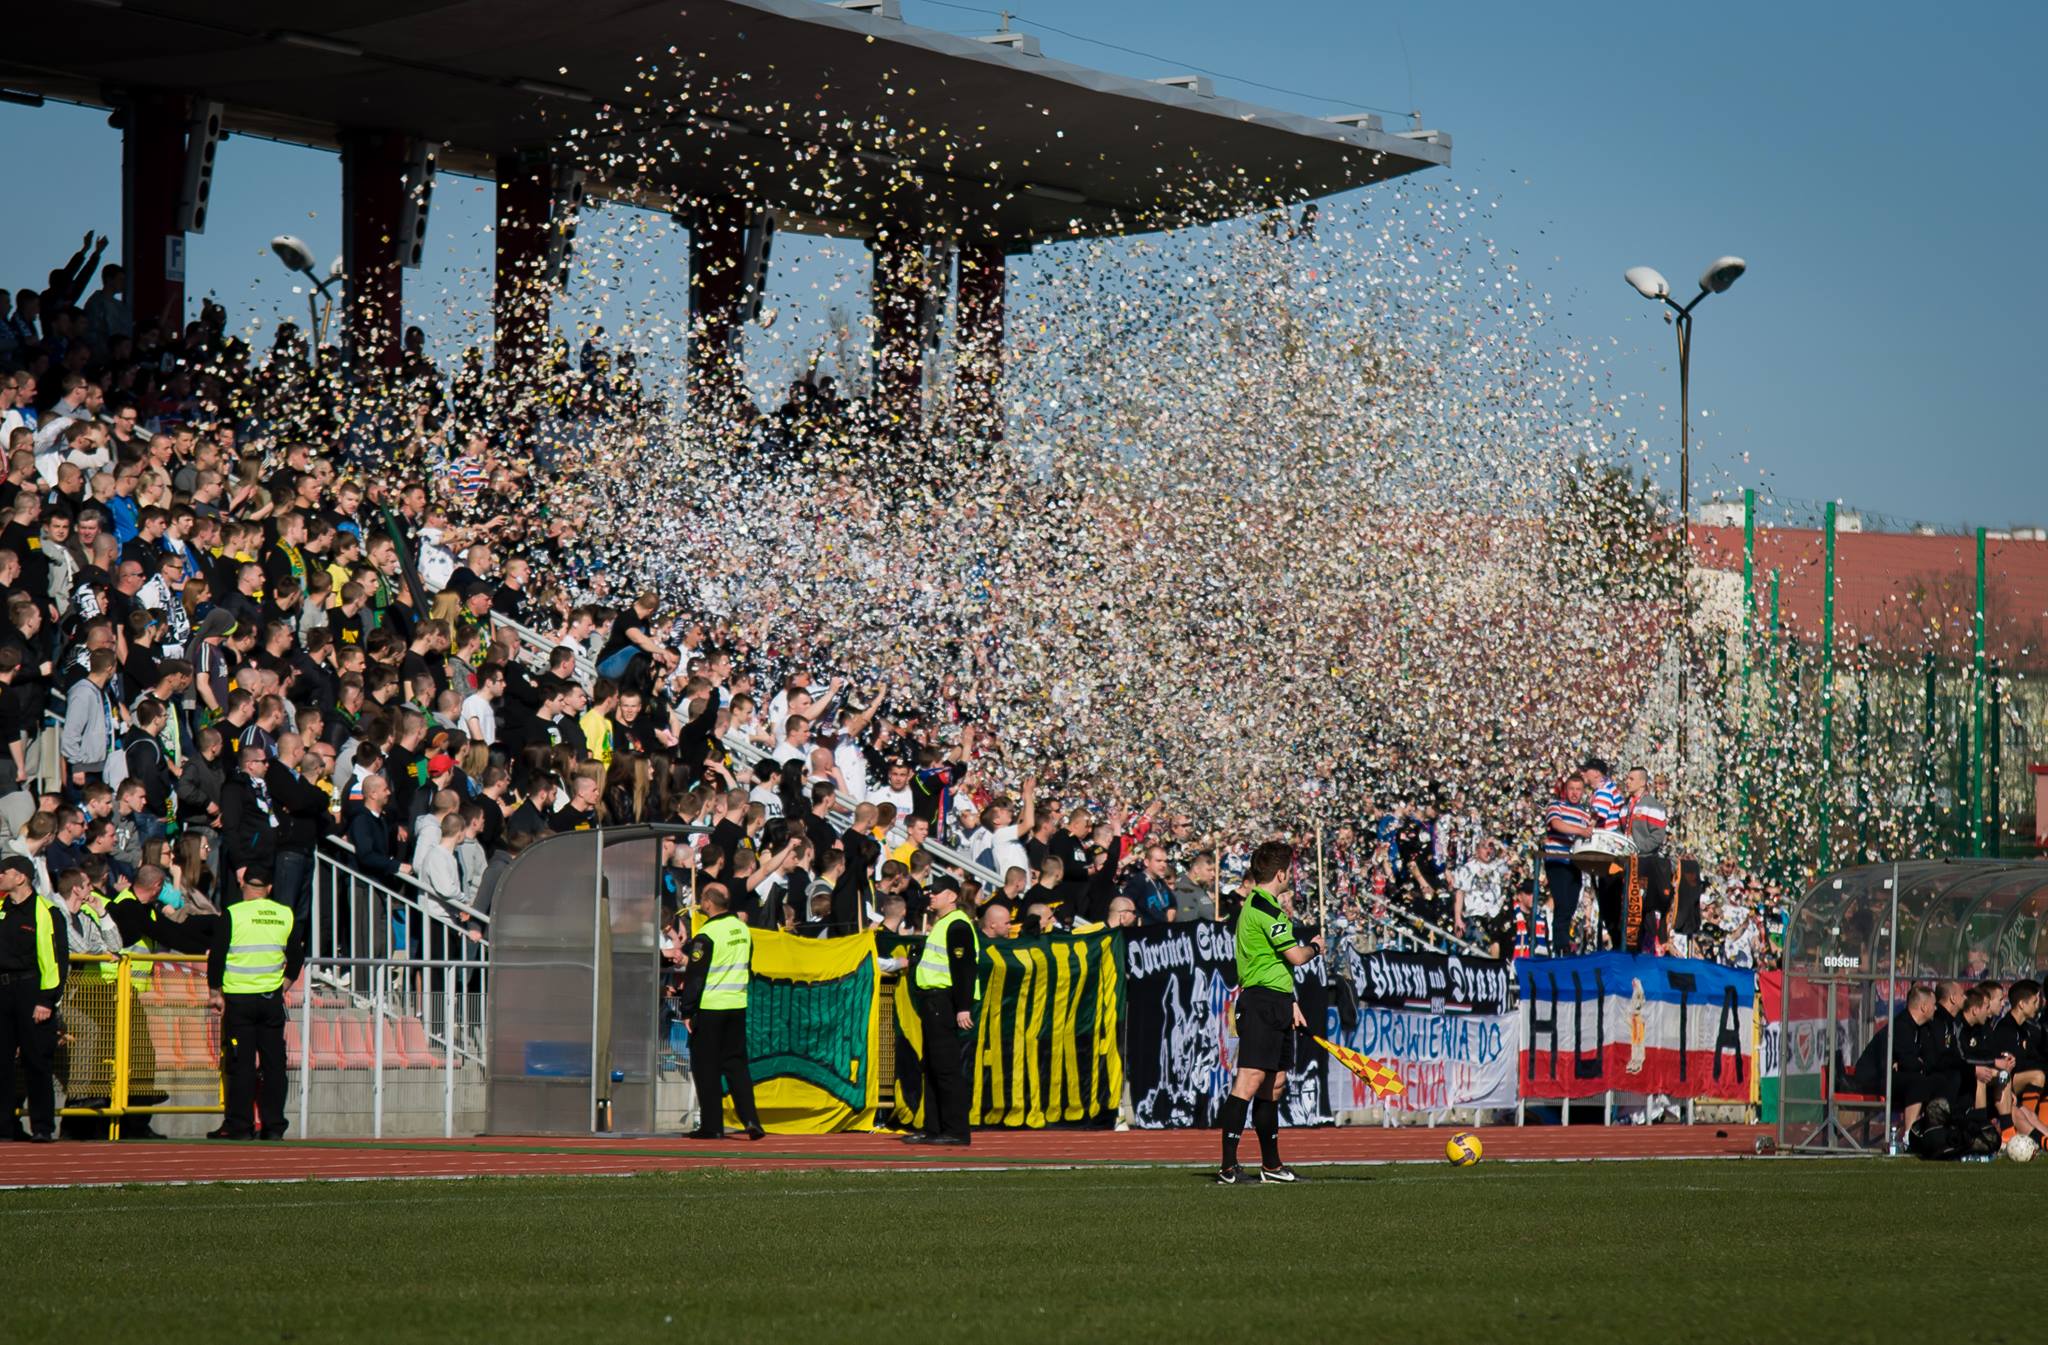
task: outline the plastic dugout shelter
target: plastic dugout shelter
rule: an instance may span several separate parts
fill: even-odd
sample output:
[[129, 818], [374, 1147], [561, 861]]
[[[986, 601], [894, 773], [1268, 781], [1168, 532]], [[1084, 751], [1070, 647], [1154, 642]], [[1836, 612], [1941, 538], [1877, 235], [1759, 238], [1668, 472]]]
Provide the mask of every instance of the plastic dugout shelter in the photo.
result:
[[1885, 1095], [1851, 1093], [1840, 1078], [1917, 982], [2031, 978], [2048, 962], [2048, 862], [1956, 858], [1863, 866], [1834, 872], [1817, 883], [1787, 915], [1780, 1023], [1779, 1147], [1820, 1152], [1883, 1152], [1887, 1141], [1886, 1120], [1894, 1111], [1888, 1083]]
[[631, 826], [554, 834], [531, 845], [508, 870], [493, 898], [489, 986], [490, 1042], [486, 1130], [498, 1134], [583, 1135], [605, 1132], [652, 1133], [662, 1030], [662, 858], [665, 841], [682, 840], [702, 829], [679, 826]]

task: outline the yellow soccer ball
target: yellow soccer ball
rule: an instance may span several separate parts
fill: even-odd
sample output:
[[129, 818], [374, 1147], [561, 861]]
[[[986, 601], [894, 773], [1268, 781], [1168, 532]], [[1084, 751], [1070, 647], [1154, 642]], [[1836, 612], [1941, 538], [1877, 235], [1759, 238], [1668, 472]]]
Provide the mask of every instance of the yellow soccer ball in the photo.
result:
[[1452, 1165], [1462, 1167], [1470, 1166], [1479, 1162], [1483, 1154], [1483, 1145], [1477, 1136], [1469, 1132], [1460, 1132], [1449, 1139], [1446, 1144], [1446, 1157]]

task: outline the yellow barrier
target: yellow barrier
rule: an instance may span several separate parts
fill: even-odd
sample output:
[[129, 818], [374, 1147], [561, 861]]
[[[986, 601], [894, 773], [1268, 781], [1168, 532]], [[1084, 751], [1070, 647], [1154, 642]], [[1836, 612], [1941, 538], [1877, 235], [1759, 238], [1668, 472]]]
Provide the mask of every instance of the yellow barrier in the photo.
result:
[[[220, 1067], [219, 1022], [207, 1007], [204, 959], [184, 954], [123, 954], [119, 956], [74, 955], [64, 994], [57, 1065], [65, 1096], [58, 1115], [103, 1118], [109, 1122], [109, 1139], [119, 1140], [124, 1117], [163, 1114], [224, 1114], [224, 1081]], [[174, 1094], [212, 1095], [210, 1104], [171, 1103]]]

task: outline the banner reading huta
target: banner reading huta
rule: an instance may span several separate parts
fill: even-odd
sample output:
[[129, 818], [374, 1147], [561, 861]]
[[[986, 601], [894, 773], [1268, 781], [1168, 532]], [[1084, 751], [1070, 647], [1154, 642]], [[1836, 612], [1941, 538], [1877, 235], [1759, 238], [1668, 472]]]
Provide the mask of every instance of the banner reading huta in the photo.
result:
[[1755, 974], [1702, 961], [1610, 953], [1575, 958], [1518, 960], [1515, 965], [1521, 1002], [1520, 1092], [1527, 1098], [1578, 1098], [1614, 1091], [1752, 1102], [1755, 1079]]

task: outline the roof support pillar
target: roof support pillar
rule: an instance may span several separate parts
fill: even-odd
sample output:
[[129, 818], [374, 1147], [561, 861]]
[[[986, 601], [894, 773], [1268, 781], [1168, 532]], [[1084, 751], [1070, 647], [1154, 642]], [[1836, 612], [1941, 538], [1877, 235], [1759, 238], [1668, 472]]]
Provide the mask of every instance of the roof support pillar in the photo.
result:
[[350, 129], [342, 133], [343, 252], [346, 286], [343, 333], [351, 364], [358, 371], [395, 368], [399, 360], [403, 307], [403, 277], [399, 239], [401, 213], [404, 208], [407, 138], [399, 132]]
[[965, 439], [993, 442], [1002, 438], [1002, 385], [1004, 365], [1004, 310], [1007, 262], [1004, 244], [994, 236], [982, 235], [962, 240], [959, 251], [956, 345], [957, 356], [956, 391], [960, 435]]
[[747, 284], [745, 248], [750, 212], [741, 202], [729, 196], [701, 201], [692, 216], [689, 231], [689, 301], [687, 401], [690, 415], [715, 426], [731, 428], [745, 396], [740, 364], [741, 309]]
[[136, 92], [125, 107], [122, 128], [122, 262], [126, 269], [132, 311], [137, 323], [161, 318], [167, 343], [182, 331], [184, 321], [185, 255], [186, 234], [177, 221], [186, 155], [187, 99], [182, 95], [151, 90]]
[[871, 243], [873, 261], [872, 302], [874, 329], [872, 360], [872, 401], [881, 433], [896, 439], [910, 438], [922, 428], [922, 389], [926, 306], [930, 293], [945, 284], [945, 277], [934, 275], [932, 257], [921, 231], [905, 221], [886, 226]]
[[496, 248], [493, 305], [495, 367], [524, 395], [533, 395], [534, 379], [545, 351], [551, 304], [549, 279], [546, 273], [547, 242], [552, 210], [552, 173], [544, 156], [500, 155], [496, 168]]

